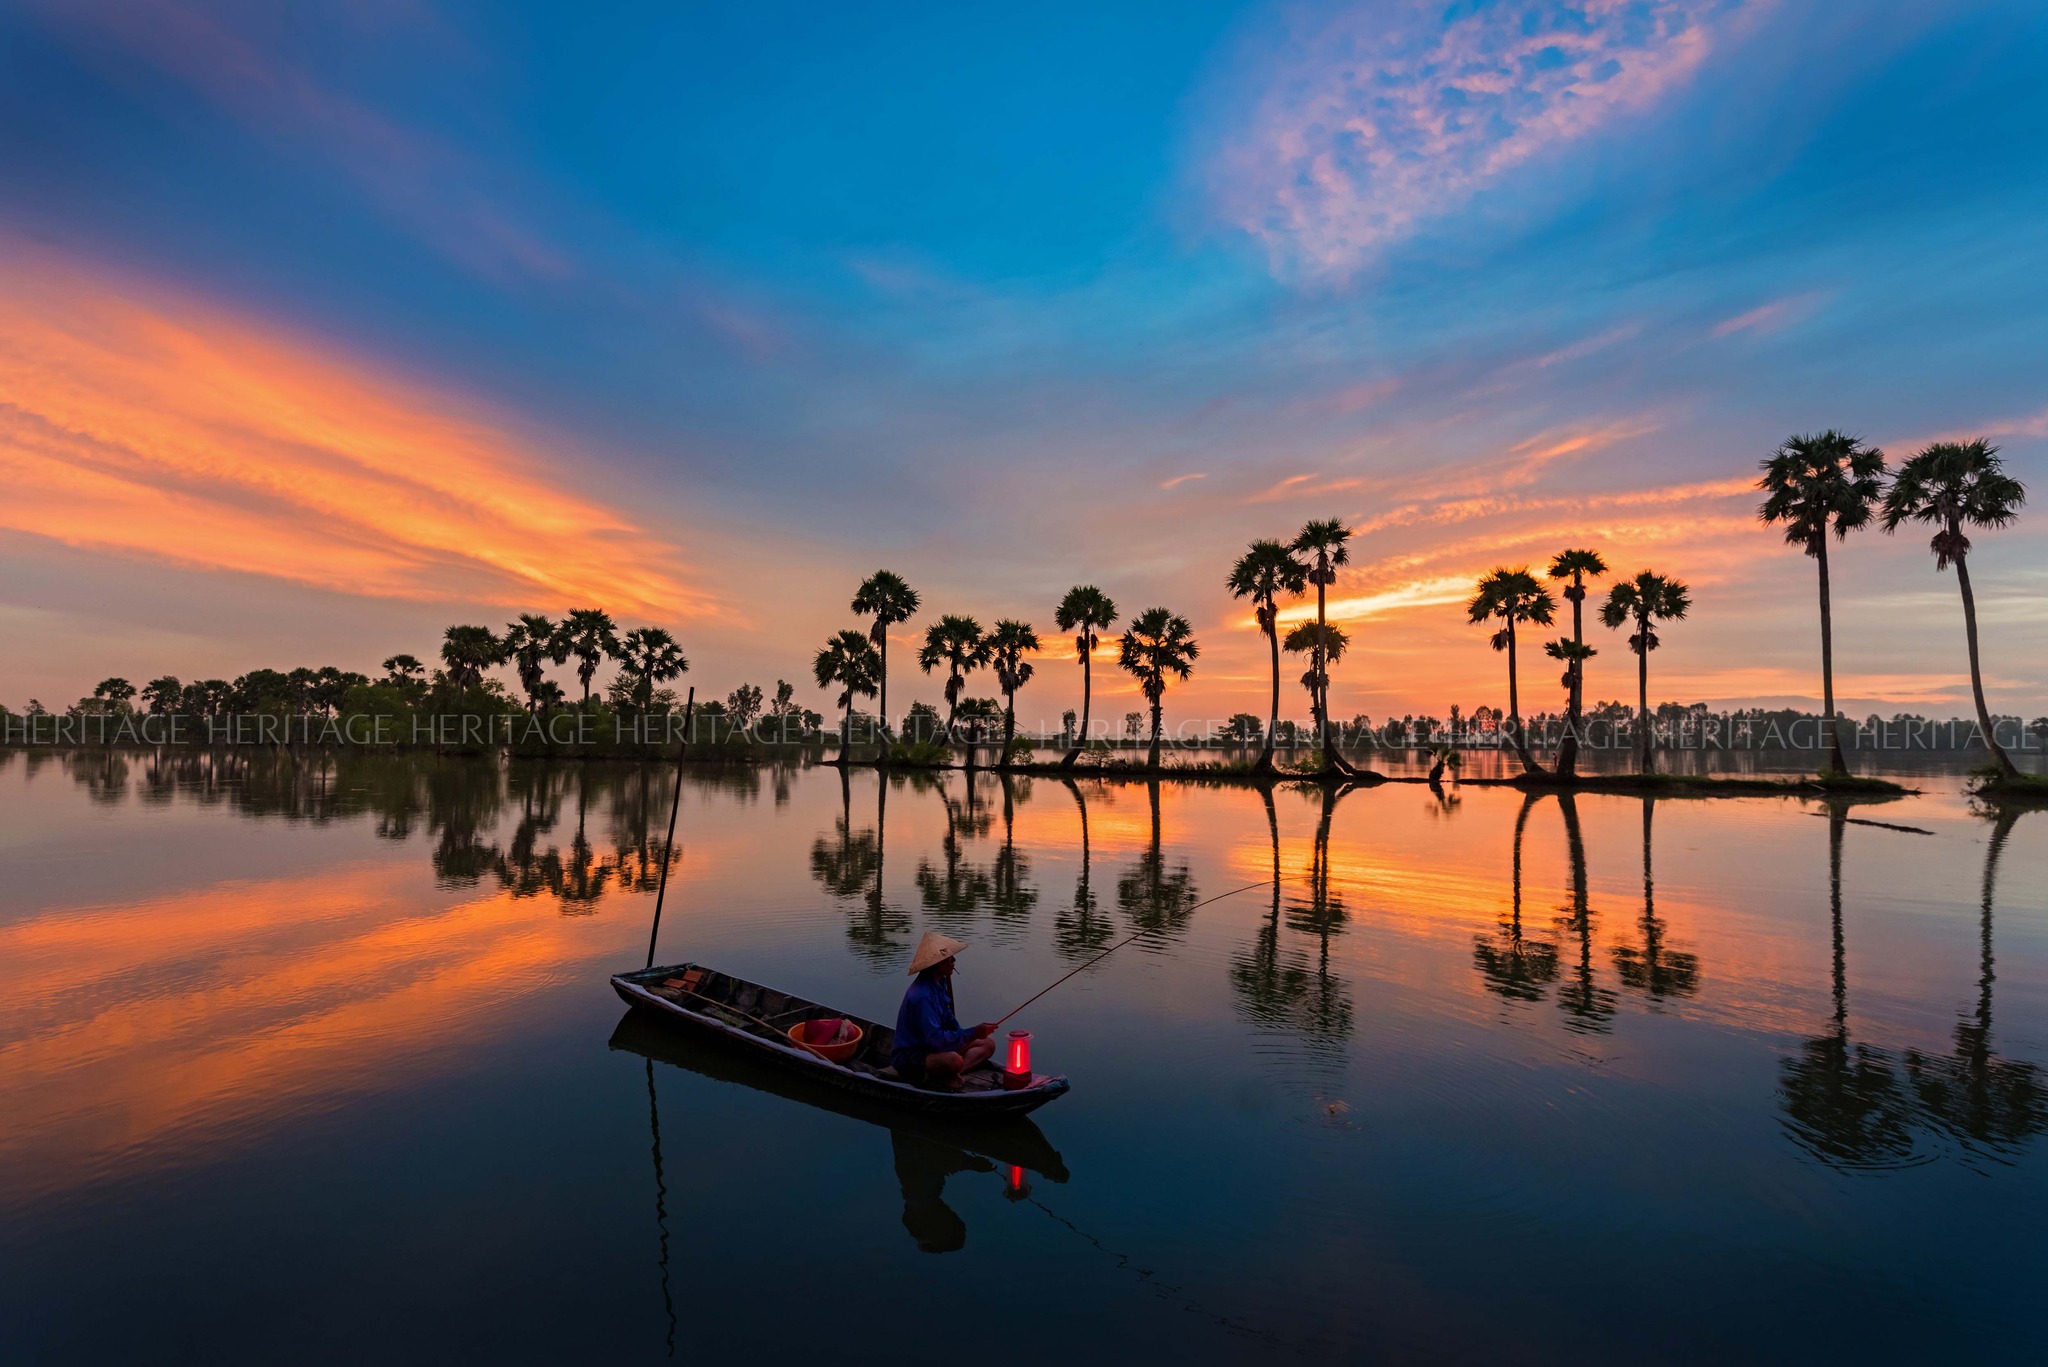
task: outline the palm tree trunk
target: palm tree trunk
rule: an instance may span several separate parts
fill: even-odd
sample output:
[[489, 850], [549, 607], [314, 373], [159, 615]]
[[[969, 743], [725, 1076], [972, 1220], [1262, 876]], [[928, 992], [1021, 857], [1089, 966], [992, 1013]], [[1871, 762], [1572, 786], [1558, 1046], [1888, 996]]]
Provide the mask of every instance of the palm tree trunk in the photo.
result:
[[884, 743], [884, 759], [887, 753], [887, 745], [890, 740], [889, 715], [887, 704], [887, 634], [886, 627], [878, 611], [877, 622], [880, 637], [879, 646], [878, 722]]
[[1318, 636], [1313, 659], [1319, 685], [1315, 692], [1316, 725], [1325, 769], [1340, 776], [1353, 776], [1356, 772], [1338, 752], [1330, 730], [1328, 693], [1329, 685], [1329, 663], [1326, 651], [1327, 634], [1326, 621], [1326, 591], [1329, 574], [1327, 562], [1319, 555], [1317, 582]]
[[847, 695], [842, 724], [841, 744], [837, 758], [834, 762], [842, 766], [850, 764], [851, 726], [851, 710], [852, 694], [849, 688]]
[[1084, 700], [1081, 714], [1079, 731], [1072, 746], [1062, 760], [1062, 768], [1070, 768], [1074, 766], [1087, 742], [1088, 730], [1092, 700], [1092, 651], [1083, 654], [1082, 659], [1084, 670]]
[[1003, 737], [1003, 748], [997, 764], [999, 770], [1008, 771], [1011, 767], [1011, 747], [1015, 731], [1014, 706], [1014, 693], [1005, 691], [1005, 721]]
[[1517, 752], [1523, 763], [1525, 772], [1535, 772], [1537, 767], [1530, 756], [1519, 713], [1518, 693], [1517, 642], [1514, 617], [1511, 611], [1507, 622], [1508, 644], [1508, 659], [1510, 678], [1510, 720]]
[[1163, 721], [1162, 716], [1163, 710], [1162, 701], [1154, 700], [1151, 707], [1152, 713], [1152, 731], [1148, 767], [1158, 769]]
[[1269, 772], [1273, 767], [1273, 756], [1276, 739], [1278, 713], [1280, 702], [1280, 655], [1276, 620], [1267, 628], [1271, 658], [1271, 690], [1268, 722], [1259, 756], [1254, 766], [1255, 772]]
[[1652, 735], [1647, 703], [1647, 644], [1649, 629], [1647, 617], [1638, 618], [1640, 640], [1644, 647], [1638, 650], [1639, 664], [1639, 751], [1639, 771], [1646, 775], [1654, 772], [1651, 745]]
[[1823, 681], [1823, 720], [1830, 749], [1828, 764], [1831, 773], [1846, 773], [1847, 769], [1836, 721], [1832, 673], [1831, 601], [1829, 568], [1826, 550], [1825, 528], [1817, 544], [1817, 550]]
[[[2019, 778], [2017, 767], [1995, 737], [1983, 689], [1974, 598], [1966, 564], [1966, 554], [1957, 554], [1954, 559], [1963, 604], [1973, 697], [1979, 723], [1985, 743], [2004, 777]], [[1951, 532], [1959, 531], [1951, 524]]]
[[[1570, 664], [1571, 684], [1568, 697], [1568, 720], [1565, 734], [1561, 739], [1554, 770], [1557, 776], [1567, 778], [1575, 776], [1582, 708], [1583, 657], [1576, 653]], [[1582, 613], [1584, 594], [1582, 573], [1574, 570], [1571, 598], [1573, 609], [1573, 639], [1575, 648], [1583, 648]]]

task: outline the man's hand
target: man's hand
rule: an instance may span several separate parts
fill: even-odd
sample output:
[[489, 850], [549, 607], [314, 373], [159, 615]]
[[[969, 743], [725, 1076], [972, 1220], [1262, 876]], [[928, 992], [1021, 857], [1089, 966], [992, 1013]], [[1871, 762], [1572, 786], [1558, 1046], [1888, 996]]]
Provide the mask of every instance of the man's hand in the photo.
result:
[[976, 1038], [988, 1038], [993, 1035], [997, 1027], [994, 1023], [982, 1023], [974, 1027], [974, 1034]]

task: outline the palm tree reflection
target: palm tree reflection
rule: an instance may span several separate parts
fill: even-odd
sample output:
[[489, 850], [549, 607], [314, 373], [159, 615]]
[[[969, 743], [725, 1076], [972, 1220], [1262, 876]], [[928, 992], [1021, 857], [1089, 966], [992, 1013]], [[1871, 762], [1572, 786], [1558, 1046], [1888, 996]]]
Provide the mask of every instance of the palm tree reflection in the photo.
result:
[[1151, 819], [1150, 843], [1135, 865], [1126, 870], [1118, 882], [1118, 902], [1135, 930], [1147, 933], [1142, 946], [1163, 937], [1182, 934], [1197, 897], [1191, 868], [1183, 861], [1169, 867], [1161, 851], [1160, 780], [1153, 778], [1146, 783]]
[[2008, 1160], [2010, 1155], [2048, 1127], [2048, 1094], [2036, 1064], [1997, 1057], [1991, 1043], [1994, 971], [1993, 918], [1998, 864], [2020, 811], [2013, 806], [1994, 808], [1981, 888], [1980, 965], [1976, 1011], [1955, 1025], [1953, 1054], [1935, 1058], [1910, 1049], [1905, 1056], [1906, 1071], [1920, 1115], [1931, 1126], [1955, 1139], [1969, 1155]]
[[990, 910], [998, 928], [1020, 930], [1038, 901], [1038, 890], [1029, 883], [1030, 863], [1028, 856], [1017, 849], [1014, 840], [1015, 803], [1020, 797], [1026, 802], [1030, 798], [1031, 780], [1002, 772], [998, 777], [1002, 795], [1003, 842], [993, 861], [990, 876]]
[[1111, 922], [1098, 916], [1098, 902], [1091, 885], [1091, 849], [1088, 806], [1080, 787], [1072, 777], [1062, 780], [1075, 801], [1080, 821], [1080, 865], [1071, 909], [1056, 916], [1054, 931], [1055, 946], [1062, 956], [1072, 958], [1092, 956], [1109, 943], [1113, 930]]
[[1786, 1130], [1795, 1143], [1828, 1166], [1847, 1168], [1894, 1166], [1912, 1157], [1911, 1108], [1890, 1059], [1882, 1050], [1852, 1042], [1847, 1025], [1846, 960], [1842, 905], [1842, 859], [1848, 804], [1838, 801], [1829, 803], [1829, 891], [1832, 939], [1833, 1013], [1830, 1029], [1804, 1043], [1799, 1054], [1782, 1062], [1778, 1088]]
[[1607, 1034], [1615, 1011], [1616, 993], [1596, 982], [1592, 960], [1592, 913], [1590, 909], [1586, 853], [1574, 794], [1567, 791], [1558, 796], [1566, 834], [1571, 881], [1571, 903], [1556, 923], [1577, 938], [1579, 951], [1576, 966], [1560, 989], [1559, 1004], [1567, 1014], [1566, 1027], [1581, 1033]]
[[1612, 949], [1617, 975], [1624, 987], [1649, 997], [1653, 1005], [1670, 996], [1690, 996], [1699, 985], [1699, 968], [1696, 955], [1664, 946], [1664, 924], [1655, 913], [1652, 855], [1652, 826], [1655, 798], [1642, 798], [1642, 843], [1644, 912], [1639, 923], [1642, 936], [1642, 948], [1619, 944]]
[[847, 936], [856, 953], [877, 963], [895, 963], [903, 946], [898, 937], [909, 929], [909, 918], [887, 904], [884, 894], [886, 803], [890, 775], [877, 771], [878, 787], [875, 829], [856, 832], [851, 827], [851, 772], [846, 766], [838, 769], [842, 793], [842, 812], [830, 837], [821, 836], [813, 842], [810, 857], [812, 874], [829, 896], [848, 901], [859, 899], [860, 911], [847, 926]]
[[1530, 940], [1525, 937], [1522, 921], [1523, 863], [1523, 841], [1529, 814], [1538, 797], [1528, 792], [1516, 814], [1512, 844], [1510, 916], [1501, 922], [1494, 936], [1475, 936], [1473, 958], [1486, 989], [1512, 1001], [1538, 1001], [1558, 975], [1559, 956], [1557, 946], [1548, 940]]
[[1328, 937], [1346, 919], [1341, 898], [1330, 891], [1328, 846], [1332, 814], [1345, 789], [1325, 789], [1307, 878], [1308, 897], [1289, 906], [1288, 928], [1320, 937], [1320, 952], [1312, 967], [1305, 953], [1283, 954], [1281, 939], [1283, 880], [1277, 819], [1270, 787], [1262, 790], [1271, 850], [1271, 909], [1260, 922], [1249, 952], [1234, 955], [1228, 973], [1241, 1012], [1257, 1025], [1296, 1032], [1314, 1046], [1330, 1046], [1349, 1037], [1353, 1021], [1352, 1003], [1343, 981], [1329, 972]]

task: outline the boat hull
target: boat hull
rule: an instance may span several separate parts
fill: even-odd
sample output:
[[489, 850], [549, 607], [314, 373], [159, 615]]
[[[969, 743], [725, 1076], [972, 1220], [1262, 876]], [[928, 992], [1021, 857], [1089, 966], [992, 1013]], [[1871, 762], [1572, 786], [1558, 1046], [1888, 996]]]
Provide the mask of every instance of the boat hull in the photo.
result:
[[[690, 963], [615, 975], [610, 981], [622, 1000], [673, 1027], [724, 1042], [792, 1075], [899, 1111], [959, 1120], [994, 1119], [1025, 1114], [1064, 1094], [1070, 1087], [1065, 1077], [1035, 1075], [1028, 1086], [1009, 1090], [987, 1065], [969, 1075], [964, 1091], [938, 1090], [903, 1082], [882, 1066], [894, 1037], [892, 1029]], [[786, 1028], [795, 1021], [840, 1014], [860, 1025], [867, 1035], [862, 1052], [847, 1064], [830, 1063], [787, 1039]], [[702, 976], [696, 992], [670, 985], [694, 973]], [[774, 1005], [767, 1015], [746, 1010], [749, 1005], [765, 1001]]]

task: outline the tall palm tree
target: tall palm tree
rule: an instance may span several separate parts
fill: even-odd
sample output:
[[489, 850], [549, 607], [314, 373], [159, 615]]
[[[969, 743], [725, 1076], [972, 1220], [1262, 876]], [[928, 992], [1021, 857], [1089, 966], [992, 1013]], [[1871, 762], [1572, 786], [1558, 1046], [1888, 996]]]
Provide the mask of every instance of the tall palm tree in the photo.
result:
[[[1327, 626], [1327, 589], [1335, 580], [1335, 569], [1348, 563], [1347, 542], [1352, 533], [1337, 519], [1308, 522], [1290, 545], [1295, 554], [1311, 558], [1307, 578], [1316, 588], [1318, 629]], [[1352, 777], [1357, 772], [1338, 752], [1329, 725], [1328, 687], [1330, 659], [1319, 640], [1311, 669], [1320, 681], [1314, 704], [1315, 720], [1326, 770]]]
[[849, 762], [851, 739], [851, 712], [855, 696], [876, 696], [879, 690], [880, 655], [868, 638], [856, 630], [841, 630], [815, 655], [812, 673], [819, 688], [841, 687], [842, 692], [838, 702], [843, 710], [841, 742], [835, 763], [843, 765]]
[[626, 634], [621, 641], [620, 654], [623, 670], [635, 679], [634, 696], [636, 704], [643, 710], [651, 708], [654, 688], [688, 671], [689, 664], [676, 640], [664, 628], [639, 628]]
[[880, 658], [878, 709], [883, 736], [888, 737], [888, 708], [886, 691], [888, 628], [909, 619], [920, 608], [920, 597], [901, 576], [887, 570], [878, 570], [860, 584], [852, 601], [851, 610], [858, 616], [874, 615], [875, 620], [869, 632], [871, 641], [877, 646]]
[[1994, 736], [1983, 688], [1974, 598], [1966, 562], [1971, 545], [1965, 527], [2002, 528], [2015, 520], [2026, 496], [2023, 484], [2005, 473], [1996, 448], [1981, 438], [1967, 443], [1943, 442], [1933, 444], [1901, 465], [1884, 497], [1884, 529], [1890, 534], [1907, 520], [1933, 524], [1937, 530], [1930, 543], [1940, 570], [1954, 564], [1961, 593], [1974, 702], [1985, 742], [2004, 777], [2018, 778], [2018, 769]]
[[949, 671], [944, 693], [948, 706], [945, 734], [950, 742], [953, 738], [959, 703], [967, 674], [987, 664], [989, 659], [989, 645], [977, 620], [971, 616], [948, 614], [927, 628], [924, 644], [919, 652], [918, 664], [927, 675], [943, 665]]
[[544, 615], [522, 613], [517, 621], [509, 625], [502, 642], [505, 655], [515, 666], [523, 691], [528, 695], [529, 712], [538, 712], [546, 681], [543, 672], [544, 662], [563, 663], [568, 658], [570, 644], [556, 623]]
[[1573, 633], [1569, 651], [1546, 648], [1546, 652], [1566, 663], [1568, 698], [1567, 727], [1555, 762], [1555, 773], [1562, 778], [1575, 775], [1582, 713], [1584, 661], [1597, 652], [1584, 644], [1582, 611], [1587, 592], [1585, 579], [1606, 574], [1608, 566], [1597, 552], [1589, 549], [1566, 549], [1554, 557], [1547, 571], [1549, 578], [1570, 581], [1561, 592], [1572, 607]]
[[1005, 700], [1003, 747], [998, 766], [1007, 770], [1011, 764], [1010, 748], [1015, 736], [1014, 694], [1034, 675], [1035, 666], [1021, 657], [1028, 652], [1037, 653], [1041, 648], [1040, 638], [1029, 624], [1011, 619], [1004, 619], [997, 622], [987, 639], [993, 671]]
[[1493, 649], [1507, 653], [1509, 673], [1509, 717], [1511, 733], [1527, 773], [1537, 772], [1520, 720], [1517, 669], [1517, 624], [1525, 622], [1548, 626], [1553, 620], [1554, 600], [1526, 567], [1517, 569], [1499, 567], [1479, 580], [1473, 597], [1467, 605], [1470, 622], [1485, 623], [1497, 618], [1503, 623], [1490, 639]]
[[1226, 584], [1233, 597], [1252, 599], [1258, 626], [1268, 640], [1271, 659], [1271, 687], [1269, 716], [1255, 770], [1262, 772], [1272, 769], [1280, 699], [1280, 646], [1277, 626], [1278, 600], [1282, 594], [1292, 597], [1306, 592], [1309, 569], [1286, 545], [1268, 539], [1253, 542], [1233, 567]]
[[561, 632], [569, 652], [580, 660], [576, 672], [582, 687], [582, 702], [588, 704], [593, 678], [602, 661], [607, 658], [619, 658], [621, 649], [616, 624], [605, 611], [593, 609], [572, 610], [563, 621]]
[[1601, 612], [1602, 623], [1615, 630], [1633, 621], [1637, 629], [1628, 639], [1629, 648], [1639, 656], [1639, 771], [1645, 774], [1653, 772], [1650, 715], [1648, 709], [1647, 678], [1647, 655], [1661, 644], [1652, 624], [1657, 621], [1684, 619], [1690, 607], [1689, 591], [1685, 583], [1645, 570], [1632, 579], [1613, 585]]
[[1831, 599], [1827, 539], [1831, 529], [1839, 541], [1868, 523], [1882, 495], [1885, 460], [1882, 450], [1864, 445], [1859, 438], [1831, 429], [1818, 434], [1789, 437], [1773, 455], [1762, 460], [1758, 488], [1767, 495], [1758, 510], [1765, 525], [1783, 524], [1786, 543], [1799, 546], [1818, 563], [1824, 720], [1829, 745], [1828, 770], [1844, 774], [1847, 768], [1837, 727], [1833, 688]]
[[483, 671], [503, 662], [504, 656], [503, 643], [486, 626], [458, 625], [447, 628], [440, 654], [447, 668], [449, 681], [460, 689], [474, 687], [481, 683]]
[[1087, 741], [1092, 695], [1092, 653], [1099, 641], [1099, 633], [1108, 629], [1117, 618], [1115, 602], [1093, 585], [1080, 585], [1069, 589], [1056, 609], [1055, 620], [1059, 630], [1075, 632], [1075, 650], [1084, 673], [1084, 697], [1076, 743], [1062, 759], [1062, 766], [1070, 768], [1076, 763]]
[[1163, 607], [1154, 607], [1136, 616], [1120, 640], [1119, 666], [1135, 677], [1151, 707], [1151, 740], [1148, 766], [1158, 767], [1163, 715], [1163, 697], [1170, 677], [1184, 682], [1191, 677], [1192, 663], [1200, 653], [1188, 620]]

